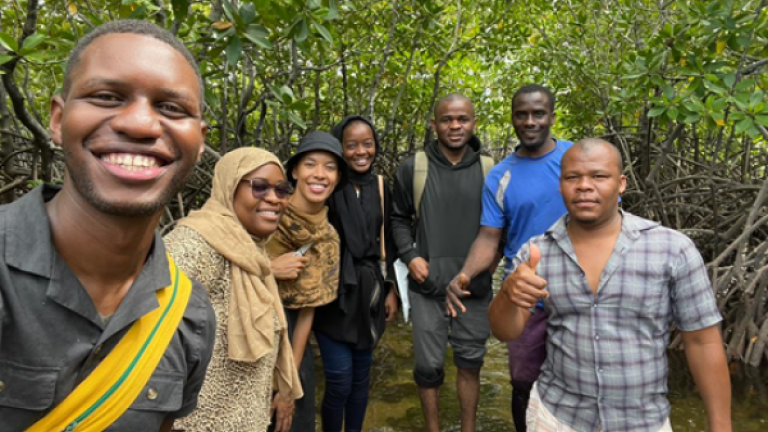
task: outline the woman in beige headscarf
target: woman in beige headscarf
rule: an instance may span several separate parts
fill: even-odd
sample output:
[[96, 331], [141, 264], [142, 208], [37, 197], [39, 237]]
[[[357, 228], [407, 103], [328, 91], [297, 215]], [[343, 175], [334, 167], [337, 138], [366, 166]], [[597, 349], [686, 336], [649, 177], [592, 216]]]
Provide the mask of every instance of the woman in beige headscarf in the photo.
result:
[[217, 316], [216, 337], [213, 356], [199, 398], [198, 409], [189, 416], [176, 422], [175, 427], [188, 432], [219, 431], [237, 431], [262, 432], [267, 430], [272, 411], [276, 411], [276, 431], [289, 431], [294, 407], [293, 400], [303, 396], [287, 333], [284, 313], [264, 245], [277, 228], [291, 190], [279, 161], [272, 153], [257, 148], [241, 148], [225, 155], [216, 165], [211, 196], [202, 208], [179, 222], [179, 226], [164, 238], [167, 249], [182, 270], [205, 286]]

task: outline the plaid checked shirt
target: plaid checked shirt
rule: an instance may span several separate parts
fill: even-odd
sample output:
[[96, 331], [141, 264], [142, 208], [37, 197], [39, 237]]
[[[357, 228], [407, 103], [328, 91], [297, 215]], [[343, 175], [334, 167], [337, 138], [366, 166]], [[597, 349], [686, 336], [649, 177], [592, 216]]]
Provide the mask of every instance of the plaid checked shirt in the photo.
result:
[[[549, 314], [547, 356], [537, 385], [543, 402], [558, 420], [578, 431], [596, 431], [601, 424], [604, 432], [657, 432], [671, 412], [667, 396], [668, 365], [665, 351], [669, 342], [670, 326], [674, 320], [680, 330], [691, 331], [707, 328], [721, 321], [704, 263], [692, 241], [683, 234], [622, 211], [622, 229], [612, 254], [601, 275], [596, 296], [592, 292], [578, 261], [566, 229], [567, 215], [558, 220], [546, 233], [531, 240], [542, 252], [537, 274], [548, 281], [549, 298], [544, 301]], [[525, 244], [513, 261], [514, 267], [529, 259], [529, 244]]]

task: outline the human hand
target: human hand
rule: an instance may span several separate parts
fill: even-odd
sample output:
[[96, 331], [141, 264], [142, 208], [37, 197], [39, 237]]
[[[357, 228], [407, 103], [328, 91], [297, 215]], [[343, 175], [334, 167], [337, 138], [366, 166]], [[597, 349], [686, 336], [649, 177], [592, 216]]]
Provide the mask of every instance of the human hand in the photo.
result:
[[460, 309], [462, 313], [466, 312], [466, 309], [460, 299], [470, 296], [472, 294], [467, 290], [470, 283], [470, 278], [463, 272], [457, 275], [447, 286], [445, 304], [446, 314], [451, 317], [455, 317], [458, 315], [456, 308]]
[[394, 287], [387, 295], [385, 299], [385, 305], [384, 303], [385, 310], [386, 322], [391, 323], [395, 321], [397, 315], [398, 309], [398, 301]]
[[541, 256], [539, 248], [535, 245], [531, 243], [530, 250], [530, 257], [528, 261], [520, 264], [510, 276], [505, 279], [501, 291], [512, 304], [522, 308], [529, 309], [536, 305], [540, 299], [549, 297], [548, 291], [546, 291], [547, 281], [536, 275], [536, 269], [540, 260]]
[[420, 257], [416, 257], [408, 263], [408, 268], [411, 278], [415, 281], [419, 283], [423, 283], [428, 278], [429, 274], [429, 266], [428, 262], [424, 259]]
[[301, 256], [296, 256], [292, 253], [289, 252], [274, 258], [271, 261], [270, 267], [274, 275], [277, 280], [292, 280], [298, 278], [299, 273], [303, 270], [307, 263], [309, 258]]
[[282, 396], [280, 393], [276, 393], [270, 408], [270, 418], [275, 418], [275, 425], [274, 432], [289, 432], [291, 427], [294, 410], [294, 400], [289, 397]]

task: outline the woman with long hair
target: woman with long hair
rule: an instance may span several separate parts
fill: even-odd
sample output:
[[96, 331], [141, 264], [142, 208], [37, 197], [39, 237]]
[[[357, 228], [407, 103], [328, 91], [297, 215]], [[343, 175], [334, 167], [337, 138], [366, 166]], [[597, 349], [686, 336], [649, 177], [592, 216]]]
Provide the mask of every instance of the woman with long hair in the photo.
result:
[[177, 264], [188, 276], [197, 280], [207, 289], [217, 317], [214, 351], [199, 398], [198, 409], [189, 416], [176, 422], [176, 428], [190, 432], [246, 431], [263, 432], [268, 429], [272, 411], [276, 411], [275, 431], [286, 432], [290, 429], [294, 400], [303, 396], [289, 341], [286, 321], [275, 281], [264, 246], [278, 227], [279, 220], [285, 211], [291, 189], [278, 158], [267, 151], [255, 148], [241, 148], [225, 154], [215, 167], [211, 196], [200, 210], [191, 212], [165, 239], [167, 249]]
[[342, 261], [338, 297], [336, 301], [317, 309], [314, 330], [323, 361], [326, 383], [322, 406], [322, 431], [327, 432], [341, 432], [343, 423], [345, 432], [362, 431], [369, 393], [372, 352], [384, 332], [386, 322], [394, 321], [398, 308], [395, 283], [387, 280], [386, 275], [394, 276], [393, 264], [396, 253], [389, 223], [391, 205], [390, 192], [383, 179], [373, 173], [373, 166], [379, 147], [375, 128], [369, 120], [360, 116], [350, 116], [334, 128], [334, 135], [341, 141], [344, 156], [350, 168], [349, 182], [332, 196], [329, 202], [329, 217], [340, 236]]

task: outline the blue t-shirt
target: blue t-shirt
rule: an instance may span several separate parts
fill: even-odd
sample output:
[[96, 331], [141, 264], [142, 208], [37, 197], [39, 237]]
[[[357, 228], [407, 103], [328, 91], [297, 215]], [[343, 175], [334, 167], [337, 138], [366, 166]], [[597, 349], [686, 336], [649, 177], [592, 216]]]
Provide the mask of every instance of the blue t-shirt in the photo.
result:
[[[514, 153], [508, 156], [493, 168], [486, 178], [482, 198], [483, 210], [480, 225], [507, 230], [507, 242], [503, 253], [507, 259], [507, 270], [510, 270], [511, 262], [522, 245], [533, 236], [542, 234], [567, 211], [559, 190], [559, 180], [561, 169], [561, 160], [564, 153], [574, 144], [570, 141], [556, 140], [556, 148], [542, 157], [521, 157]], [[503, 197], [503, 209], [498, 205], [497, 198], [500, 182], [509, 172], [509, 179]]]

